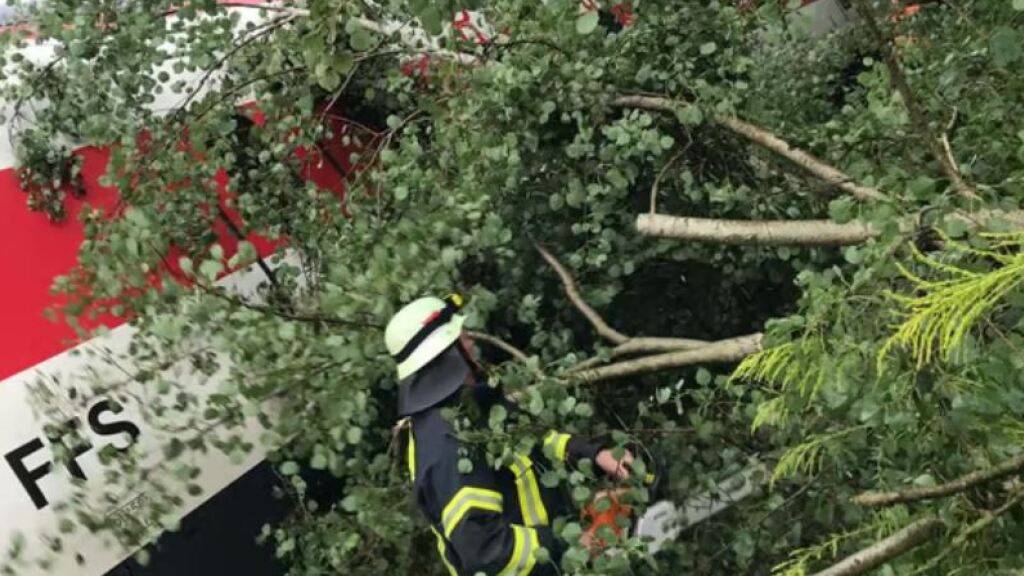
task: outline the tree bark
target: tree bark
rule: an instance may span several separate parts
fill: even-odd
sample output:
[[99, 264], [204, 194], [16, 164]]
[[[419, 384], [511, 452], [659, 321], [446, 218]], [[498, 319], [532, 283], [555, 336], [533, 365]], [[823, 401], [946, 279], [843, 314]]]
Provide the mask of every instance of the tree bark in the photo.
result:
[[724, 244], [781, 246], [785, 245], [808, 246], [839, 246], [860, 244], [878, 234], [868, 225], [857, 221], [844, 224], [839, 224], [828, 220], [760, 221], [726, 220], [647, 214], [638, 215], [636, 228], [642, 235], [719, 243]]
[[995, 467], [970, 473], [950, 482], [928, 487], [917, 487], [891, 492], [864, 492], [854, 497], [853, 501], [858, 504], [871, 507], [889, 506], [895, 504], [943, 497], [964, 491], [974, 486], [1024, 471], [1024, 453]]
[[865, 573], [905, 553], [927, 541], [935, 535], [943, 524], [938, 518], [931, 517], [916, 521], [890, 536], [844, 559], [840, 562], [812, 576], [853, 576]]
[[[883, 199], [884, 195], [878, 189], [857, 184], [852, 177], [805, 151], [794, 147], [769, 131], [733, 116], [717, 115], [710, 118], [712, 122], [742, 136], [750, 141], [787, 159], [818, 178], [843, 190], [862, 200], [874, 200]], [[614, 104], [619, 106], [674, 113], [678, 108], [678, 104], [670, 99], [656, 96], [626, 95], [615, 99]]]
[[710, 343], [700, 348], [664, 353], [620, 362], [601, 367], [578, 371], [569, 375], [572, 378], [589, 383], [642, 374], [668, 369], [705, 363], [726, 363], [738, 361], [761, 350], [763, 334], [758, 333]]
[[[631, 355], [679, 350], [693, 350], [709, 345], [708, 341], [681, 338], [661, 337], [634, 337], [624, 343], [616, 346], [610, 352], [609, 360]], [[582, 361], [567, 371], [570, 373], [577, 372], [603, 364], [608, 360], [597, 356]]]
[[885, 197], [878, 189], [857, 184], [852, 177], [812, 155], [790, 144], [766, 130], [733, 116], [716, 115], [712, 118], [714, 122], [787, 159], [812, 174], [861, 200], [877, 200]]

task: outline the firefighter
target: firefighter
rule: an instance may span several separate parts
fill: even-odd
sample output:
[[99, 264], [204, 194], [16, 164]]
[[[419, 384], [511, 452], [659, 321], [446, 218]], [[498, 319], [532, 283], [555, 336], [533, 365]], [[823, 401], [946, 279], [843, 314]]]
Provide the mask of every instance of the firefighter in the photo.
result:
[[[609, 449], [576, 436], [551, 431], [542, 439], [541, 446], [530, 454], [517, 454], [509, 466], [496, 470], [461, 447], [451, 424], [442, 415], [443, 408], [465, 408], [464, 413], [481, 415], [485, 425], [491, 406], [505, 401], [500, 391], [487, 385], [469, 339], [463, 331], [462, 298], [455, 294], [446, 298], [423, 297], [405, 306], [390, 320], [385, 331], [386, 348], [397, 364], [400, 416], [409, 418], [406, 457], [417, 504], [426, 517], [434, 534], [442, 561], [453, 576], [472, 576], [477, 574], [518, 576], [555, 574], [565, 545], [554, 534], [550, 524], [556, 517], [569, 511], [568, 502], [559, 491], [539, 484], [543, 459], [555, 458], [571, 466], [586, 458], [615, 479], [626, 480], [633, 457], [627, 451], [618, 461]], [[461, 459], [469, 459], [471, 467], [460, 466]], [[547, 551], [547, 559], [537, 553], [541, 547]], [[590, 547], [593, 543], [584, 537], [582, 545]]]

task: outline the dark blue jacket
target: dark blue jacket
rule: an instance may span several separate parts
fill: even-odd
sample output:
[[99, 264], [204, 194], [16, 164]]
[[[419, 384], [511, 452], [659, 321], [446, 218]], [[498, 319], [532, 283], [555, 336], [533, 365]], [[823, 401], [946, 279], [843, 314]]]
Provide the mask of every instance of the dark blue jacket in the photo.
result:
[[[438, 550], [452, 576], [473, 576], [477, 574], [515, 576], [558, 574], [557, 566], [565, 547], [553, 534], [551, 524], [556, 517], [569, 512], [568, 502], [560, 490], [547, 488], [539, 482], [545, 466], [554, 458], [573, 463], [582, 458], [594, 458], [600, 447], [578, 438], [556, 432], [547, 433], [542, 446], [529, 455], [519, 454], [509, 466], [497, 470], [461, 448], [452, 425], [442, 416], [442, 406], [436, 406], [412, 416], [409, 432], [407, 460], [414, 487], [416, 501], [436, 534]], [[459, 460], [467, 457], [472, 463], [472, 470], [466, 473], [459, 472]], [[541, 562], [535, 553], [542, 547], [547, 550], [550, 560]]]

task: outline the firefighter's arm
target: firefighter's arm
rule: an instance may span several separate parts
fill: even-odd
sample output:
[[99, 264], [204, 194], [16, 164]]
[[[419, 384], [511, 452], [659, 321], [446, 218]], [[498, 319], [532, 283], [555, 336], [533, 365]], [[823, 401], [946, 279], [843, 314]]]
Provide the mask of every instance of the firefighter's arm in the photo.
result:
[[633, 460], [633, 455], [627, 450], [620, 459], [615, 458], [612, 451], [599, 444], [591, 442], [581, 437], [552, 430], [545, 437], [543, 443], [543, 450], [549, 458], [575, 465], [581, 460], [586, 459], [590, 460], [602, 470], [617, 480], [625, 480], [629, 475], [629, 470]]
[[549, 458], [574, 465], [584, 459], [594, 461], [602, 450], [604, 446], [589, 441], [582, 437], [552, 430], [543, 439], [543, 450]]
[[[441, 526], [445, 537], [455, 551], [467, 573], [506, 576], [541, 576], [557, 574], [556, 567], [564, 547], [555, 538], [550, 526], [529, 527], [508, 522], [503, 512], [506, 504], [497, 488], [493, 470], [477, 462], [471, 473], [463, 474], [454, 465], [436, 467], [432, 480], [439, 494], [443, 494], [440, 503]], [[540, 548], [547, 549], [547, 560], [541, 561]]]

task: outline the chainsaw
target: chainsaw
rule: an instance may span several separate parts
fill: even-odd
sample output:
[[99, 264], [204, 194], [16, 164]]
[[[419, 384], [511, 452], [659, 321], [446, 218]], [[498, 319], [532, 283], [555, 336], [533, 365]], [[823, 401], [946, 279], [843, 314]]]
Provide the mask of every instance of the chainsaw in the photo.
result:
[[[683, 531], [724, 511], [741, 501], [760, 492], [770, 475], [763, 462], [756, 460], [742, 470], [718, 481], [708, 490], [686, 498], [678, 504], [663, 494], [671, 489], [661, 474], [648, 474], [644, 482], [657, 501], [646, 507], [633, 524], [633, 534], [646, 543], [648, 554], [656, 554], [668, 543], [677, 539]], [[583, 515], [589, 525], [587, 530], [595, 539], [598, 528], [609, 525], [617, 535], [621, 536], [622, 526], [621, 518], [630, 518], [634, 509], [619, 502], [614, 490], [605, 495], [611, 502], [599, 509], [593, 504], [585, 509]]]

